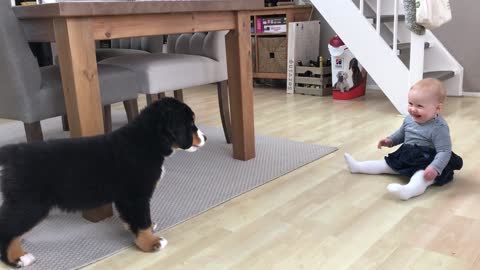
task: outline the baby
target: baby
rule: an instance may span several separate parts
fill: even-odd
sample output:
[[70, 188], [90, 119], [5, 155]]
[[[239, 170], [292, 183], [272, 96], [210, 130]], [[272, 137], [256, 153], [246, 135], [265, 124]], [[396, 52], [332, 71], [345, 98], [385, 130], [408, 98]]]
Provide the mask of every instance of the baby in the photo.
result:
[[345, 152], [345, 159], [352, 173], [379, 174], [398, 174], [410, 177], [410, 181], [405, 185], [393, 183], [388, 185], [387, 190], [394, 195], [403, 200], [407, 200], [413, 197], [423, 194], [430, 185], [443, 185], [453, 180], [454, 170], [462, 169], [463, 163], [462, 158], [452, 152], [452, 148], [448, 124], [440, 115], [446, 95], [446, 91], [442, 83], [438, 80], [429, 78], [421, 80], [412, 86], [408, 94], [408, 114], [399, 130], [388, 137], [380, 140], [377, 147], [391, 147], [402, 144], [395, 152], [391, 153], [382, 160], [357, 161], [349, 154]]

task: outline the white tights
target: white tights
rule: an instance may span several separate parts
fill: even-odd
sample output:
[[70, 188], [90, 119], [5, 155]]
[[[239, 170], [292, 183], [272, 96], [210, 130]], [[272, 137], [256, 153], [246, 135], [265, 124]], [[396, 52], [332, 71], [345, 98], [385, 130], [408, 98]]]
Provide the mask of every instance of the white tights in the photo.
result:
[[[387, 187], [388, 191], [397, 197], [402, 200], [407, 200], [413, 197], [423, 194], [428, 187], [434, 183], [434, 181], [429, 181], [425, 180], [423, 176], [424, 170], [419, 170], [411, 177], [409, 183], [405, 185], [401, 185], [396, 183], [389, 184]], [[388, 166], [385, 160], [356, 161], [351, 155], [345, 153], [344, 157], [349, 168], [351, 173], [378, 174], [399, 174]]]

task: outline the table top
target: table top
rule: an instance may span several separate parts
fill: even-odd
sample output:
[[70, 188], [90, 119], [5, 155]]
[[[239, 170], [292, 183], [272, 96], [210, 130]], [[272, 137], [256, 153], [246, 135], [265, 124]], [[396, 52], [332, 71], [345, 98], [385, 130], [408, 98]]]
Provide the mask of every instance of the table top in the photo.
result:
[[233, 11], [258, 9], [264, 7], [264, 0], [143, 0], [139, 1], [131, 0], [109, 0], [100, 2], [63, 2], [37, 5], [12, 7], [18, 19], [61, 17], [96, 16], [123, 15], [148, 14], [191, 12], [216, 11]]

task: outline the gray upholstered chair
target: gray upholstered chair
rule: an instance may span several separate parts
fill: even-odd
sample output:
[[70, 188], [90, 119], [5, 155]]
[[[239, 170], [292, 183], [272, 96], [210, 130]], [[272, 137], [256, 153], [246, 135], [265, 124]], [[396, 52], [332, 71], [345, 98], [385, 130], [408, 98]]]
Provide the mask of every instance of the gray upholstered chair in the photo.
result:
[[111, 57], [136, 54], [162, 53], [163, 45], [163, 36], [155, 36], [151, 37], [126, 38], [118, 39], [112, 39], [110, 44], [111, 48], [101, 48], [99, 40], [96, 42], [97, 48], [96, 53], [96, 57], [98, 62]]
[[230, 143], [231, 135], [229, 106], [228, 102], [227, 73], [225, 39], [227, 31], [174, 35], [169, 35], [167, 41], [167, 53], [137, 54], [132, 54], [108, 58], [99, 62], [102, 64], [108, 64], [127, 68], [136, 72], [139, 86], [139, 91], [147, 95], [147, 102], [150, 103], [159, 98], [167, 91], [174, 91], [176, 97], [181, 100], [183, 99], [182, 89], [213, 83], [217, 83], [217, 89], [221, 118], [226, 140]]
[[[97, 49], [96, 52], [96, 56], [97, 62], [110, 58], [119, 56], [139, 54], [163, 53], [164, 38], [161, 34], [160, 36], [144, 37], [123, 38], [110, 40], [110, 48], [102, 48], [100, 40], [96, 42]], [[173, 91], [176, 98], [183, 101], [183, 93], [181, 89]], [[154, 99], [160, 98], [165, 96], [164, 92], [162, 92], [153, 96]], [[148, 102], [151, 103], [152, 101], [152, 95], [147, 95]], [[176, 39], [176, 35], [172, 37]], [[173, 54], [175, 48], [173, 46]]]
[[[163, 44], [163, 36], [155, 36], [151, 37], [140, 37], [116, 39], [110, 40], [110, 48], [101, 48], [101, 41], [96, 41], [96, 56], [97, 62], [101, 61], [105, 59], [117, 56], [136, 54], [147, 54], [159, 52], [162, 52]], [[138, 114], [138, 105], [136, 101], [125, 101], [124, 105], [127, 115], [129, 121]], [[106, 133], [111, 130], [111, 106], [108, 104], [103, 106], [105, 121], [104, 120]], [[66, 116], [62, 115], [63, 130], [68, 131], [68, 122]], [[58, 58], [56, 55], [53, 62], [58, 64]]]
[[[40, 68], [28, 45], [24, 32], [13, 12], [9, 1], [0, 1], [0, 118], [23, 121], [28, 141], [43, 140], [43, 135], [41, 129], [40, 121], [49, 118], [65, 114], [65, 107], [59, 66], [49, 66]], [[137, 96], [136, 74], [127, 69], [116, 66], [101, 64], [98, 68], [102, 104], [110, 104], [122, 101], [136, 100]]]

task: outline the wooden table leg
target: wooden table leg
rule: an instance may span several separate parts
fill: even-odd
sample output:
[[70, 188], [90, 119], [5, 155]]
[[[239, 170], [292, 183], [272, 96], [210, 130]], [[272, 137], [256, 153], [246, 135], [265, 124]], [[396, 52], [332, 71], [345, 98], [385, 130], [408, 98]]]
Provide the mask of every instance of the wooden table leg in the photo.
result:
[[253, 110], [253, 77], [251, 48], [250, 17], [249, 13], [244, 11], [238, 11], [236, 21], [236, 29], [230, 31], [226, 36], [227, 58], [229, 88], [232, 130], [232, 136], [233, 154], [235, 159], [244, 160], [248, 160], [255, 157], [254, 119]]
[[[98, 75], [92, 26], [91, 20], [87, 18], [56, 18], [54, 21], [54, 29], [61, 71], [62, 81], [68, 120], [71, 134], [72, 137], [92, 136], [94, 135], [103, 134], [103, 122], [101, 100], [99, 89]], [[96, 222], [112, 215], [112, 205], [106, 205], [95, 209], [90, 210], [83, 213], [84, 218], [93, 222]]]

